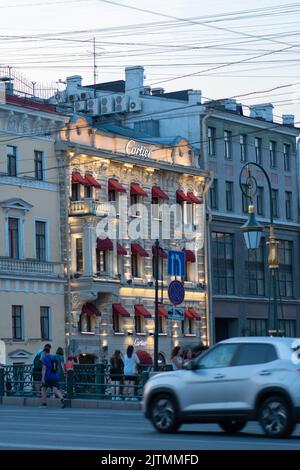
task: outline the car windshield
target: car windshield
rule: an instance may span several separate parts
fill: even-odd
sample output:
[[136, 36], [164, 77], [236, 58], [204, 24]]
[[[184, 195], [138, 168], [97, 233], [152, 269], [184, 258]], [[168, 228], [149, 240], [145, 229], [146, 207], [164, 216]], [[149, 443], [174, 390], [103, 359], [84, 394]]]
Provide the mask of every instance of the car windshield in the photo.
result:
[[202, 369], [207, 368], [226, 367], [230, 365], [238, 346], [237, 344], [220, 344], [215, 347], [207, 352], [204, 356], [201, 356], [197, 361], [196, 359], [195, 364], [197, 367]]

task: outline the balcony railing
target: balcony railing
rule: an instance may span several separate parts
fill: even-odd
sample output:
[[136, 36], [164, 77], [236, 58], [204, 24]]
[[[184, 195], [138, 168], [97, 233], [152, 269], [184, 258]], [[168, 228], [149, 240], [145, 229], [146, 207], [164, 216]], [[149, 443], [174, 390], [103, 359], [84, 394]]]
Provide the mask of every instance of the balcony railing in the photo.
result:
[[28, 273], [35, 273], [53, 275], [61, 273], [61, 263], [53, 263], [44, 261], [20, 259], [14, 259], [6, 257], [0, 257], [0, 272]]
[[86, 199], [79, 201], [70, 201], [69, 214], [70, 216], [83, 215], [92, 215], [105, 216], [109, 215], [113, 216], [116, 212], [116, 207], [115, 202], [100, 202], [93, 199]]

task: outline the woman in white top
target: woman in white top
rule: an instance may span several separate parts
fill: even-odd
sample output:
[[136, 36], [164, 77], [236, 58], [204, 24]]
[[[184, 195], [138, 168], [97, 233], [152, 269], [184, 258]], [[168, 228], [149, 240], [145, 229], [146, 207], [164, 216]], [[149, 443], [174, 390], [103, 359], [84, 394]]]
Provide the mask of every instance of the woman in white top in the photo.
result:
[[180, 346], [176, 346], [173, 350], [171, 356], [171, 361], [173, 369], [174, 370], [182, 369], [183, 364], [182, 353]]
[[123, 392], [124, 397], [125, 395], [125, 400], [130, 399], [135, 400], [134, 393], [134, 385], [136, 384], [137, 380], [138, 368], [138, 364], [140, 364], [140, 361], [137, 355], [134, 351], [134, 347], [130, 344], [127, 349], [126, 354], [122, 358], [124, 365], [124, 382], [125, 386]]

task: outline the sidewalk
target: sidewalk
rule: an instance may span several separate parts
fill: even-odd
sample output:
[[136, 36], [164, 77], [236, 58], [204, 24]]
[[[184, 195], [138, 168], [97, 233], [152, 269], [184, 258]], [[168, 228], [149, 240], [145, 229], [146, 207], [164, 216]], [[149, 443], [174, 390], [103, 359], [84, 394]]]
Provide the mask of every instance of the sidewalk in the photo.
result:
[[[120, 401], [106, 400], [84, 399], [66, 399], [66, 408], [87, 408], [108, 409], [112, 409], [141, 410], [141, 402], [135, 401]], [[39, 406], [41, 402], [39, 398], [29, 397], [2, 397], [0, 400], [0, 405], [28, 406], [32, 406], [35, 407]], [[47, 402], [49, 408], [61, 408], [60, 399], [55, 399], [49, 398]]]

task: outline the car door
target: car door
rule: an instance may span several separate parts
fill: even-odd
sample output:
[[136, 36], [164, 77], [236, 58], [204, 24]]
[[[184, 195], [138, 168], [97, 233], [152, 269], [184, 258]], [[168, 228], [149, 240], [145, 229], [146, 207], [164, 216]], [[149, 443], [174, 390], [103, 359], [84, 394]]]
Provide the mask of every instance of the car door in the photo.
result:
[[227, 380], [224, 386], [225, 399], [227, 408], [233, 410], [249, 410], [253, 408], [254, 401], [260, 388], [264, 384], [272, 381], [272, 377], [276, 369], [276, 361], [278, 357], [276, 349], [272, 344], [262, 343], [254, 343], [241, 343], [238, 348], [232, 362], [232, 366], [227, 371]]
[[185, 378], [184, 391], [184, 396], [182, 397], [183, 409], [187, 412], [201, 411], [203, 412], [212, 412], [224, 409], [225, 403], [224, 383], [227, 381], [228, 370], [237, 348], [237, 344], [222, 343], [217, 345], [202, 356], [193, 364], [194, 370], [190, 370]]

